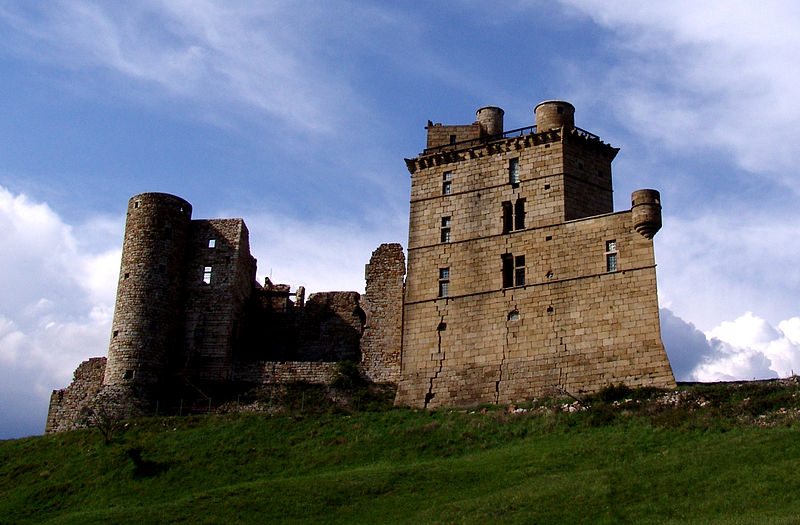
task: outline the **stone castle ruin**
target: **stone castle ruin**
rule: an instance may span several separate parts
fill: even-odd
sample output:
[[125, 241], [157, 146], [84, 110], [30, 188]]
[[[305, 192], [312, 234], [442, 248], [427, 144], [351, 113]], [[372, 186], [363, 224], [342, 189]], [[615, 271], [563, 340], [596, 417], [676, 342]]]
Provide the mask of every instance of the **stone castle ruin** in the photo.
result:
[[108, 358], [93, 358], [79, 365], [72, 385], [52, 393], [46, 433], [83, 427], [85, 407], [103, 397], [116, 399], [118, 411], [150, 407], [188, 385], [199, 391], [294, 382], [328, 383], [335, 377], [337, 361], [356, 361], [364, 377], [376, 383], [395, 383], [397, 405], [435, 407], [517, 402], [555, 392], [591, 393], [613, 383], [671, 388], [676, 385], [660, 336], [652, 237], [661, 227], [660, 194], [655, 190], [634, 191], [630, 210], [613, 212], [611, 163], [619, 150], [574, 125], [574, 106], [564, 101], [546, 101], [535, 107], [536, 126], [504, 132], [502, 108], [481, 107], [473, 124], [449, 126], [428, 122], [426, 150], [406, 162], [411, 178], [408, 267], [400, 244], [382, 244], [367, 263], [365, 292], [322, 292], [306, 296], [302, 286], [293, 292], [287, 284], [256, 283], [256, 262], [249, 251], [249, 232], [242, 219], [192, 220], [192, 205], [177, 196], [148, 192], [131, 198], [128, 207], [120, 273]]

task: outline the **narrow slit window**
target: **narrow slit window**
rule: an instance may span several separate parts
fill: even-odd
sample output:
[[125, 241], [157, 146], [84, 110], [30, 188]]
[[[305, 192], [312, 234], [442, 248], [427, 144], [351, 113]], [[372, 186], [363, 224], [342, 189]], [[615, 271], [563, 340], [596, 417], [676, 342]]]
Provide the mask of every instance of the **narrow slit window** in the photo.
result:
[[208, 248], [215, 248], [216, 244], [216, 239], [209, 239], [208, 244]]
[[202, 279], [205, 284], [209, 284], [211, 283], [212, 273], [212, 267], [210, 266], [205, 266], [203, 272], [203, 279]]

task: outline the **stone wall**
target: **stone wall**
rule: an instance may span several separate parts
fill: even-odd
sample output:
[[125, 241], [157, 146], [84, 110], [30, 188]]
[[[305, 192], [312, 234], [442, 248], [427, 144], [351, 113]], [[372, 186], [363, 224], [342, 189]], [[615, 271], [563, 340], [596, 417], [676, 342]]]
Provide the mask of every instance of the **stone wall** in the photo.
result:
[[[611, 162], [618, 151], [590, 134], [573, 130], [569, 114], [569, 126], [483, 143], [471, 143], [449, 152], [436, 151], [405, 161], [412, 175], [407, 276], [404, 303], [402, 364], [397, 403], [430, 407], [519, 401], [560, 390], [576, 393], [596, 391], [611, 383], [624, 382], [630, 386], [674, 387], [674, 380], [660, 337], [652, 240], [635, 232], [630, 212], [612, 213], [611, 188]], [[518, 164], [519, 181], [508, 177], [512, 161]], [[444, 175], [451, 182], [449, 193], [443, 191]]]
[[366, 287], [362, 302], [366, 320], [360, 344], [361, 352], [361, 369], [367, 377], [376, 382], [395, 382], [399, 379], [402, 344], [403, 302], [404, 287], [405, 261], [402, 246], [398, 244], [383, 244], [373, 252], [369, 263], [365, 268]]
[[48, 414], [44, 434], [48, 434], [86, 427], [87, 414], [84, 409], [98, 393], [101, 389], [107, 361], [105, 357], [96, 357], [83, 362], [75, 370], [72, 383], [66, 388], [58, 390], [54, 390], [51, 396]]
[[334, 362], [264, 362], [237, 363], [234, 375], [234, 380], [246, 383], [259, 384], [282, 384], [300, 381], [316, 384], [329, 384], [337, 375], [338, 363]]
[[224, 381], [230, 379], [234, 348], [243, 343], [246, 306], [253, 293], [255, 284], [256, 260], [250, 255], [248, 230], [242, 219], [192, 220], [190, 241], [187, 250], [187, 265], [183, 278], [186, 291], [184, 337], [180, 361], [175, 368], [194, 380], [213, 381]]

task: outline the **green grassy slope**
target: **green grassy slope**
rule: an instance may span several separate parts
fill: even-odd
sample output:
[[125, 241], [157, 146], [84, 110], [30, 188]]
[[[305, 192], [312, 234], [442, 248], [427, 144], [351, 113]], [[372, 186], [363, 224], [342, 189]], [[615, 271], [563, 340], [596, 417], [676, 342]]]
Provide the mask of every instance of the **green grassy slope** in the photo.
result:
[[95, 429], [0, 443], [0, 523], [183, 522], [216, 523], [244, 522], [276, 523], [797, 523], [800, 519], [800, 428], [798, 386], [774, 387], [698, 387], [676, 404], [654, 402], [660, 393], [618, 392], [586, 402], [591, 408], [568, 413], [555, 402], [515, 415], [503, 410], [426, 412], [403, 409], [345, 414], [238, 415], [148, 419], [131, 422], [108, 445]]

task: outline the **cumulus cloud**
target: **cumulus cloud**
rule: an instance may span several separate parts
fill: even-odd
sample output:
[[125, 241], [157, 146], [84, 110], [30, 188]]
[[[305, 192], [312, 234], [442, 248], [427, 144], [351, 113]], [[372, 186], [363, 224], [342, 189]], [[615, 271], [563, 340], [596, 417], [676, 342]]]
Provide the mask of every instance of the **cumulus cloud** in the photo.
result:
[[0, 245], [4, 246], [0, 259], [3, 271], [0, 275], [0, 353], [0, 438], [42, 432], [50, 391], [67, 385], [77, 364], [91, 356], [104, 355], [107, 348], [120, 255], [118, 244], [123, 232], [121, 223], [102, 218], [76, 227], [68, 225], [46, 204], [32, 201], [23, 195], [15, 195], [0, 186]]
[[725, 321], [706, 333], [701, 332], [692, 324], [685, 321], [666, 308], [661, 308], [662, 336], [676, 379], [680, 381], [722, 381], [760, 379], [791, 376], [800, 371], [800, 344], [797, 339], [800, 334], [800, 316], [779, 322], [777, 328], [765, 320], [749, 312], [731, 321]]

